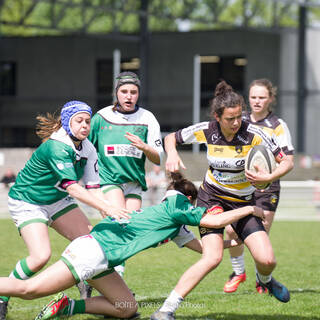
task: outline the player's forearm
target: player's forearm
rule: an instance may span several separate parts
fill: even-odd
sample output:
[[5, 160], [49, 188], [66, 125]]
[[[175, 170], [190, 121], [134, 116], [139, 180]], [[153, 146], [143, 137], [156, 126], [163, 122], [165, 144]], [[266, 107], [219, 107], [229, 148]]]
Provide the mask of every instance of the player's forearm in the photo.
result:
[[148, 145], [147, 144], [145, 150], [144, 148], [144, 153], [148, 159], [148, 160], [157, 165], [160, 165], [160, 157], [158, 151], [152, 147]]
[[96, 195], [90, 194], [90, 192], [78, 184], [77, 183], [71, 185], [67, 187], [67, 190], [70, 196], [82, 202], [83, 203], [88, 205], [100, 211], [105, 210], [106, 204], [103, 199]]
[[172, 133], [171, 133], [165, 137], [164, 142], [165, 152], [166, 150], [167, 154], [172, 153], [176, 153], [177, 151], [176, 147], [176, 143], [175, 132], [174, 132]]
[[200, 222], [200, 226], [210, 228], [222, 228], [229, 224], [230, 224], [246, 216], [254, 213], [254, 207], [250, 206], [247, 206], [240, 208], [220, 213], [220, 214], [213, 215], [211, 214], [207, 214], [202, 218]]
[[273, 172], [272, 175], [272, 181], [278, 180], [279, 179], [293, 169], [294, 165], [293, 155], [286, 155], [284, 158]]

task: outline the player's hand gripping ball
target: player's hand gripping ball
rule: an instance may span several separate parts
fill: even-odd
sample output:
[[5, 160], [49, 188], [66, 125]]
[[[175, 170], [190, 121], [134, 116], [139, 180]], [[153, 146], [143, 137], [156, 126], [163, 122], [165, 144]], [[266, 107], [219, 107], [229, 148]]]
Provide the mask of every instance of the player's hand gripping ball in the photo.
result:
[[[275, 170], [276, 166], [276, 161], [274, 156], [272, 152], [267, 148], [263, 145], [257, 145], [250, 149], [246, 157], [245, 162], [245, 169], [249, 171], [257, 172], [255, 166], [257, 166], [264, 171], [268, 173], [271, 173]], [[263, 183], [261, 184], [255, 184], [254, 186], [258, 189], [265, 189], [269, 187], [271, 183]]]

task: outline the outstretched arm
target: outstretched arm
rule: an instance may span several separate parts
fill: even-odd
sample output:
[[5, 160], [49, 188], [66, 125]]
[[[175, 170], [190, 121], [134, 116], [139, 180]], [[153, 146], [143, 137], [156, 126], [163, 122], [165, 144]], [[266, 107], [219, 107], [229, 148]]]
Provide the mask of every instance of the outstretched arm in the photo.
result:
[[[193, 239], [184, 245], [184, 247], [186, 247], [192, 250], [197, 252], [202, 253], [202, 243], [200, 239]], [[238, 238], [239, 239], [225, 240], [224, 241], [224, 249], [225, 249], [238, 246], [242, 244], [243, 242]]]
[[104, 200], [102, 196], [97, 195], [102, 191], [100, 189], [92, 190], [90, 192], [77, 183], [73, 183], [67, 187], [67, 191], [71, 197], [72, 197], [98, 210], [99, 210], [103, 218], [107, 216], [113, 217], [117, 220], [123, 218], [127, 219], [131, 217], [128, 215], [129, 211], [125, 209], [115, 207], [110, 205]]
[[200, 222], [200, 226], [210, 228], [216, 228], [216, 229], [225, 227], [225, 226], [234, 222], [248, 215], [252, 214], [263, 219], [264, 219], [264, 214], [262, 209], [258, 207], [254, 206], [246, 206], [244, 207], [224, 212], [217, 214], [212, 214], [208, 213], [202, 217], [201, 221]]
[[174, 172], [179, 171], [180, 167], [184, 169], [186, 169], [186, 168], [180, 157], [176, 148], [176, 142], [175, 133], [171, 133], [165, 137], [164, 142], [165, 146], [165, 150], [167, 154], [166, 166], [166, 170], [170, 172]]

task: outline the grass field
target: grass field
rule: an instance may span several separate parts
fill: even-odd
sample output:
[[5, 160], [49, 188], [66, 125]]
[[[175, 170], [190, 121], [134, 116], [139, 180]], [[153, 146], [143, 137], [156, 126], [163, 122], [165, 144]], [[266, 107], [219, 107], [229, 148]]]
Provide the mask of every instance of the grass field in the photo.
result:
[[[291, 301], [284, 305], [268, 295], [259, 295], [255, 293], [255, 278], [253, 264], [248, 251], [246, 251], [247, 281], [241, 285], [235, 294], [223, 294], [222, 289], [231, 269], [227, 252], [221, 265], [204, 279], [195, 290], [190, 293], [176, 314], [177, 319], [232, 320], [320, 320], [320, 222], [294, 222], [276, 221], [273, 226], [271, 236], [277, 259], [278, 265], [274, 273], [274, 277], [287, 285], [291, 292]], [[150, 314], [159, 307], [173, 287], [184, 270], [198, 259], [199, 255], [187, 249], [178, 249], [172, 242], [159, 248], [147, 250], [130, 259], [127, 264], [125, 279], [129, 287], [136, 295], [142, 319], [149, 319]], [[27, 254], [23, 242], [20, 238], [15, 227], [10, 219], [1, 219], [0, 224], [1, 255], [0, 260], [0, 275], [5, 276], [9, 274], [16, 261]], [[8, 320], [26, 320], [33, 319], [50, 297], [30, 301], [13, 298], [10, 301]], [[53, 254], [50, 262], [56, 261], [68, 242], [51, 230], [50, 237], [52, 242]], [[72, 316], [73, 320], [102, 319], [102, 316], [84, 315]], [[79, 294], [75, 287], [66, 291], [70, 296], [78, 298]]]

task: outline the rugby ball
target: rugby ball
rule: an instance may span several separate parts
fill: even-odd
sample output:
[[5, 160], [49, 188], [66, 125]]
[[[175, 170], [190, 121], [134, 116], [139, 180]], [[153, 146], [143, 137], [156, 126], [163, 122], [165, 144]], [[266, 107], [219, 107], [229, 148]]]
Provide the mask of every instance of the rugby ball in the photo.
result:
[[[267, 148], [263, 145], [257, 145], [250, 149], [246, 157], [245, 162], [245, 169], [249, 171], [257, 172], [254, 166], [256, 165], [260, 168], [266, 172], [271, 173], [275, 170], [276, 166], [276, 161], [274, 156], [272, 152]], [[265, 189], [269, 187], [271, 183], [267, 183], [265, 184], [258, 184], [260, 185], [255, 184], [254, 186], [258, 189]]]

